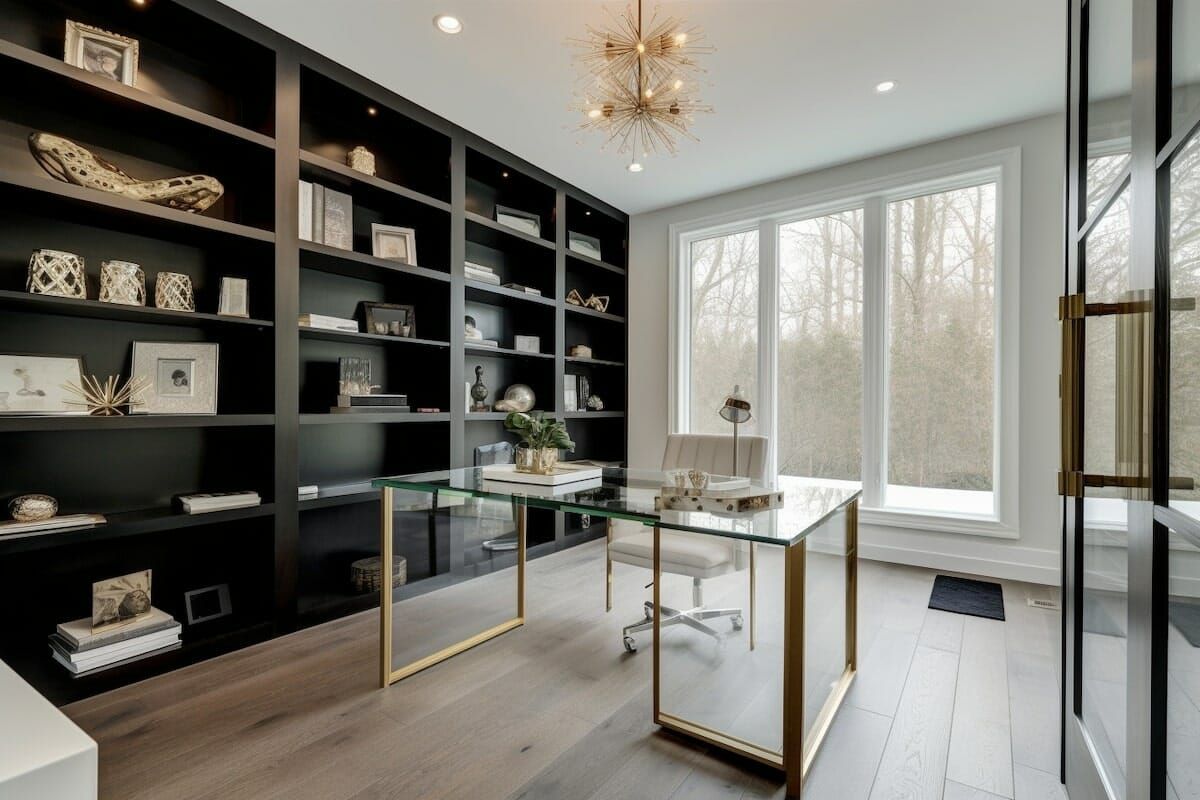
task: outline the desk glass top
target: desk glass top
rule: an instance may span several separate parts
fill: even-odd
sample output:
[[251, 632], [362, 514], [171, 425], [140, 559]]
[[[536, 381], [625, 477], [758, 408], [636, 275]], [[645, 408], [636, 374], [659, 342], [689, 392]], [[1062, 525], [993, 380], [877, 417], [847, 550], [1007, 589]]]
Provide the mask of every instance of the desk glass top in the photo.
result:
[[773, 488], [786, 493], [783, 508], [740, 514], [655, 510], [655, 497], [661, 493], [663, 486], [673, 484], [670, 475], [659, 471], [604, 468], [600, 481], [586, 481], [579, 484], [552, 487], [485, 480], [480, 467], [379, 478], [372, 482], [374, 487], [500, 500], [514, 500], [530, 507], [630, 520], [663, 528], [784, 545], [796, 544], [861, 495], [861, 488], [831, 485], [827, 482], [781, 476]]

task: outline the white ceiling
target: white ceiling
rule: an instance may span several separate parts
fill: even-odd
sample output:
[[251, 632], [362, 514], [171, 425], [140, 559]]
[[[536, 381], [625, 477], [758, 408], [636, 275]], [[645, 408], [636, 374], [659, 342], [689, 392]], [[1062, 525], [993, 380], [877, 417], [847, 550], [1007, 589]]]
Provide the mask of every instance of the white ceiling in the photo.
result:
[[[224, 0], [227, 4], [626, 211], [636, 213], [759, 182], [1063, 108], [1066, 4], [1049, 0], [695, 0], [662, 2], [661, 10], [702, 27], [717, 51], [704, 59], [710, 85], [703, 96], [717, 111], [699, 118], [694, 130], [700, 142], [684, 141], [678, 156], [649, 157], [644, 173], [631, 175], [612, 148], [601, 152], [601, 135], [578, 132], [579, 117], [570, 108], [579, 70], [565, 41], [621, 5], [591, 0]], [[443, 35], [431, 25], [434, 14], [446, 12], [461, 17], [465, 30], [456, 36]], [[884, 78], [899, 82], [892, 94], [876, 95], [872, 87]]]

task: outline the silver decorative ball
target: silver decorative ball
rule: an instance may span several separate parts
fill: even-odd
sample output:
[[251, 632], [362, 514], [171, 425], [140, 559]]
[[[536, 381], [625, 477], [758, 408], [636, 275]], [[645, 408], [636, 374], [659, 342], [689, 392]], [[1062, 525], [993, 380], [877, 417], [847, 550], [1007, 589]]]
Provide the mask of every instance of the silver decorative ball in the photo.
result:
[[57, 514], [58, 508], [57, 501], [52, 497], [42, 494], [27, 494], [13, 498], [9, 504], [9, 511], [13, 519], [22, 522], [31, 522], [40, 521], [52, 518]]
[[496, 403], [496, 409], [501, 411], [518, 412], [526, 412], [531, 410], [534, 406], [536, 399], [534, 392], [527, 384], [513, 384], [506, 389], [503, 399]]

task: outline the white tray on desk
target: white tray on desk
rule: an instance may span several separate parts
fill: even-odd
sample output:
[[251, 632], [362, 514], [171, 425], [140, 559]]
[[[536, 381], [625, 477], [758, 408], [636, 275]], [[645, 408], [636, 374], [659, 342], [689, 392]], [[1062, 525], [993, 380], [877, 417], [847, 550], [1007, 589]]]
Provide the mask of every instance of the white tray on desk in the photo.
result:
[[498, 464], [481, 467], [483, 480], [537, 485], [547, 487], [554, 487], [602, 479], [603, 468], [593, 467], [573, 467], [560, 464], [551, 474], [540, 474], [517, 471], [514, 464]]

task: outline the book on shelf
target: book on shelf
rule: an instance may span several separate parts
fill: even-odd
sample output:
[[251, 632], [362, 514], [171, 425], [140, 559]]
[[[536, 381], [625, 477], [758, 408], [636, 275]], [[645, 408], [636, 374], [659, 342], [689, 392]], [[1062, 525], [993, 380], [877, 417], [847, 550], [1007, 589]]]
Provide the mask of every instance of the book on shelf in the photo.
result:
[[4, 536], [37, 532], [60, 531], [75, 529], [89, 528], [106, 523], [106, 518], [100, 514], [70, 514], [37, 521], [10, 521], [0, 522], [0, 539]]
[[564, 410], [568, 411], [577, 410], [578, 400], [578, 380], [579, 376], [567, 373], [564, 377]]
[[494, 269], [489, 266], [476, 263], [468, 260], [464, 260], [464, 266], [467, 271], [473, 271], [481, 273], [494, 274]]
[[52, 657], [71, 673], [77, 675], [106, 668], [156, 652], [180, 646], [181, 625], [172, 617], [159, 609], [152, 607], [148, 613], [117, 627], [92, 633], [90, 617], [58, 625], [55, 632], [48, 637]]
[[172, 616], [157, 608], [152, 606], [149, 612], [121, 625], [103, 628], [96, 632], [92, 631], [92, 621], [91, 616], [68, 622], [60, 623], [56, 626], [56, 633], [73, 651], [82, 652], [128, 640], [147, 634], [155, 633], [179, 625]]
[[466, 339], [466, 346], [474, 346], [494, 348], [498, 348], [499, 344], [498, 340], [480, 339]]
[[353, 395], [339, 394], [337, 398], [337, 406], [342, 408], [365, 407], [408, 407], [408, 396], [404, 394], [369, 394], [365, 395], [357, 394]]
[[407, 405], [403, 405], [397, 406], [393, 405], [391, 406], [353, 406], [349, 407], [335, 406], [330, 407], [330, 413], [339, 414], [378, 413], [411, 413], [411, 406]]
[[521, 293], [537, 296], [542, 296], [541, 290], [516, 283], [510, 282], [502, 284], [503, 287], [514, 291], [523, 292]]
[[313, 183], [301, 180], [299, 184], [299, 203], [298, 238], [305, 241], [313, 241], [313, 196], [314, 188]]
[[577, 375], [577, 406], [573, 409], [569, 408], [566, 410], [587, 411], [587, 399], [590, 395], [590, 382], [587, 376], [583, 375]]
[[501, 284], [501, 280], [499, 276], [492, 273], [485, 273], [475, 272], [469, 269], [464, 272], [467, 279], [499, 286]]
[[183, 511], [188, 514], [206, 513], [223, 510], [251, 507], [261, 505], [261, 499], [257, 492], [251, 491], [237, 491], [233, 492], [203, 493], [188, 495], [180, 495], [178, 499]]
[[310, 499], [318, 496], [320, 490], [318, 485], [302, 485], [298, 487], [298, 499]]
[[298, 322], [301, 327], [349, 332], [359, 333], [359, 325], [357, 320], [318, 314], [303, 313], [299, 315]]

